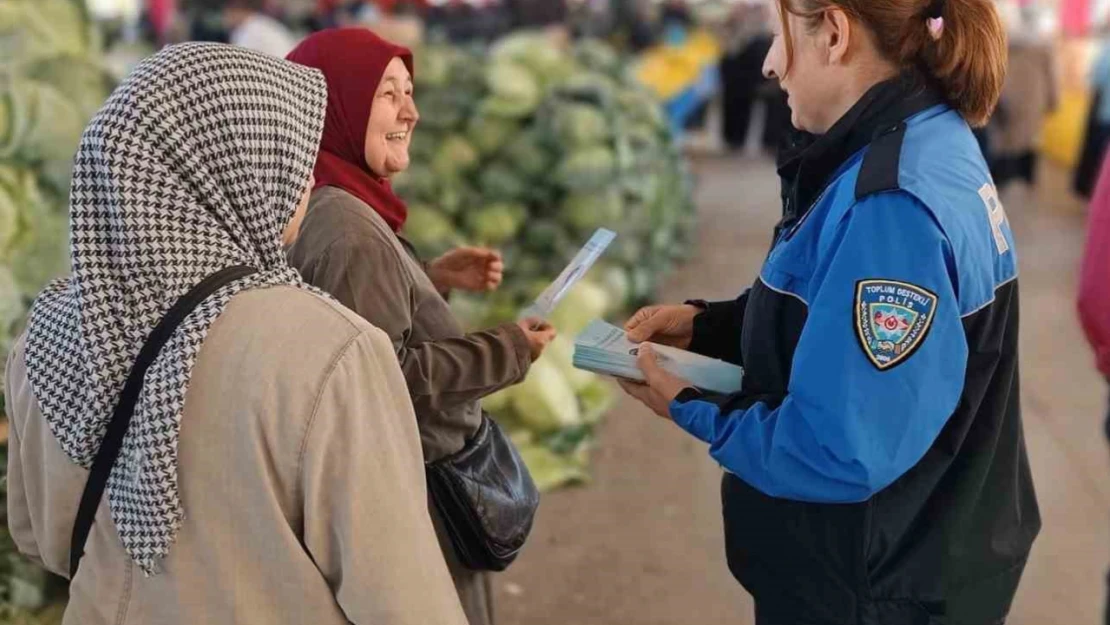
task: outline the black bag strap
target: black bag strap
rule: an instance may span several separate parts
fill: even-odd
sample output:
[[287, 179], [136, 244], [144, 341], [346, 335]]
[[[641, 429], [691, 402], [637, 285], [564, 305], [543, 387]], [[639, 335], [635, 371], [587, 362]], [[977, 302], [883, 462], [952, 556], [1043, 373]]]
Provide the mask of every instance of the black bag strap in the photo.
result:
[[243, 266], [232, 266], [211, 275], [198, 284], [186, 294], [178, 299], [149, 335], [131, 369], [102, 441], [93, 462], [81, 499], [73, 529], [70, 553], [70, 580], [76, 574], [95, 515], [113, 467], [119, 454], [124, 437], [129, 427], [147, 370], [178, 326], [196, 307], [222, 286], [257, 272], [254, 268]]

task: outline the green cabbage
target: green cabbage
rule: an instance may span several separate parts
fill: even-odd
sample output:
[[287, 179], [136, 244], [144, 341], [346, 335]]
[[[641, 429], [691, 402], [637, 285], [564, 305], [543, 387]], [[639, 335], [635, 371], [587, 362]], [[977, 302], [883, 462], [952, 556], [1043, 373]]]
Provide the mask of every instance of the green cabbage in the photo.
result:
[[576, 59], [584, 66], [593, 71], [613, 75], [619, 74], [622, 69], [621, 59], [614, 48], [600, 40], [586, 38], [577, 44], [574, 51]]
[[451, 89], [441, 89], [417, 96], [417, 106], [420, 113], [419, 127], [444, 132], [458, 129], [466, 119], [472, 103], [463, 95]]
[[521, 132], [504, 147], [503, 156], [505, 161], [525, 178], [535, 178], [545, 173], [551, 165], [551, 159], [541, 143], [536, 132]]
[[456, 216], [470, 207], [480, 203], [481, 199], [477, 192], [473, 189], [465, 179], [457, 176], [443, 177], [438, 200], [434, 203], [445, 215]]
[[572, 152], [559, 164], [556, 174], [558, 181], [565, 187], [572, 190], [590, 191], [607, 187], [611, 182], [614, 176], [616, 168], [615, 154], [611, 149], [604, 147], [593, 147]]
[[489, 306], [486, 317], [481, 325], [489, 327], [511, 322], [515, 320], [520, 309], [520, 306], [513, 294], [503, 290], [500, 292], [496, 293], [489, 297]]
[[555, 132], [561, 145], [566, 149], [570, 150], [609, 143], [611, 136], [611, 124], [602, 111], [596, 107], [584, 104], [571, 103], [561, 106], [556, 110], [553, 122]]
[[48, 191], [56, 198], [64, 198], [68, 197], [74, 162], [73, 158], [58, 158], [51, 160], [43, 161], [39, 167], [39, 180], [44, 190]]
[[0, 66], [32, 62], [40, 59], [61, 56], [80, 58], [86, 54], [90, 41], [82, 10], [78, 3], [72, 0], [3, 0], [0, 4]]
[[31, 294], [37, 293], [48, 281], [63, 276], [68, 270], [68, 217], [40, 207], [41, 208], [20, 211], [25, 217], [25, 228], [9, 251], [7, 260], [10, 264], [10, 268], [23, 292]]
[[508, 142], [519, 130], [519, 125], [512, 120], [504, 117], [496, 117], [477, 115], [470, 120], [467, 128], [466, 137], [482, 156], [487, 156], [496, 152]]
[[17, 88], [30, 90], [33, 106], [32, 122], [19, 148], [19, 156], [28, 161], [51, 160], [72, 160], [86, 121], [84, 113], [78, 108], [57, 89], [48, 84], [31, 81], [26, 81]]
[[[423, 131], [418, 130], [413, 132], [409, 146], [409, 153], [411, 161], [415, 164], [425, 165], [430, 162], [436, 153], [441, 139], [436, 134], [434, 129], [430, 129]], [[425, 124], [421, 123], [416, 128], [423, 128]]]
[[4, 259], [7, 253], [13, 245], [21, 231], [21, 225], [19, 205], [19, 200], [14, 193], [14, 190], [9, 189], [6, 185], [0, 184], [0, 260]]
[[82, 116], [89, 117], [102, 105], [110, 90], [110, 77], [106, 69], [90, 58], [54, 57], [37, 62], [27, 68], [26, 77], [37, 82], [50, 85], [56, 89], [79, 110]]
[[491, 49], [491, 57], [496, 62], [511, 61], [529, 70], [538, 82], [546, 84], [560, 81], [573, 74], [576, 70], [573, 60], [562, 50], [554, 45], [550, 39], [542, 33], [524, 31], [511, 34], [499, 40]]
[[14, 276], [8, 268], [0, 263], [0, 339], [6, 336], [8, 332], [22, 316], [24, 311], [24, 303], [23, 294]]
[[[17, 327], [25, 312], [24, 307], [24, 298], [14, 277], [5, 265], [0, 264], [0, 379], [2, 379], [7, 361], [8, 353], [16, 337]], [[0, 410], [0, 418], [2, 418], [2, 410]]]
[[403, 229], [404, 236], [423, 254], [433, 254], [441, 252], [456, 244], [458, 239], [453, 223], [438, 211], [427, 205], [414, 204], [409, 206], [407, 219]]
[[427, 165], [414, 163], [405, 171], [396, 175], [392, 180], [392, 186], [395, 192], [410, 202], [418, 202], [435, 203], [439, 196], [439, 188], [436, 177]]
[[[524, 230], [522, 244], [532, 257], [550, 257], [572, 246], [563, 227], [553, 220], [545, 219], [538, 219], [530, 222]], [[562, 258], [560, 262], [566, 262]]]
[[526, 378], [512, 394], [513, 406], [520, 421], [530, 429], [537, 432], [552, 432], [581, 424], [581, 417], [577, 399], [571, 386], [556, 364], [541, 359], [533, 363]]
[[488, 313], [489, 304], [484, 295], [462, 292], [456, 292], [451, 295], [449, 302], [452, 313], [460, 322], [466, 331], [480, 329]]
[[599, 227], [616, 228], [623, 216], [624, 207], [621, 195], [616, 189], [607, 191], [590, 193], [584, 192], [572, 193], [565, 198], [561, 210], [562, 217], [569, 227], [583, 234], [589, 234]]
[[594, 320], [604, 317], [610, 311], [613, 301], [604, 288], [589, 280], [583, 279], [570, 289], [549, 317], [549, 321], [560, 333], [575, 336]]
[[632, 288], [630, 278], [625, 270], [620, 267], [610, 265], [608, 266], [600, 266], [594, 269], [597, 273], [599, 282], [615, 303], [615, 308], [625, 308], [630, 298]]
[[0, 93], [0, 158], [11, 158], [19, 148], [31, 124], [34, 103], [32, 94], [33, 90], [25, 86], [27, 81], [21, 80], [16, 80], [4, 86]]
[[510, 440], [520, 451], [527, 447], [536, 447], [535, 434], [521, 426], [518, 426], [507, 430]]
[[572, 388], [576, 393], [586, 388], [596, 381], [598, 376], [590, 372], [578, 369], [573, 366], [574, 340], [565, 333], [557, 336], [547, 347], [541, 359], [551, 362], [558, 367]]
[[509, 408], [512, 403], [513, 387], [500, 390], [481, 399], [482, 408], [491, 413], [497, 413], [502, 412]]
[[457, 135], [451, 135], [444, 140], [431, 165], [433, 172], [438, 176], [450, 177], [464, 173], [475, 167], [479, 161], [479, 155], [473, 146], [462, 137]]
[[482, 112], [491, 115], [509, 117], [520, 117], [530, 114], [539, 106], [542, 96], [541, 88], [531, 73], [526, 69], [512, 62], [495, 62], [487, 68], [485, 75], [486, 84], [492, 97], [482, 107]]
[[528, 117], [536, 110], [538, 101], [502, 96], [491, 96], [484, 99], [478, 107], [479, 114], [492, 117], [498, 117], [512, 119], [520, 119]]
[[528, 183], [517, 175], [507, 164], [495, 163], [484, 168], [479, 176], [479, 188], [485, 201], [502, 202], [513, 202], [523, 199], [528, 189]]
[[427, 47], [414, 54], [415, 69], [414, 76], [414, 83], [419, 89], [444, 87], [450, 79], [455, 56], [450, 48], [436, 47]]
[[630, 124], [644, 124], [660, 133], [666, 133], [668, 129], [667, 122], [662, 109], [659, 104], [650, 93], [638, 88], [620, 90], [616, 98], [623, 119]]
[[607, 109], [613, 106], [619, 87], [609, 76], [593, 72], [580, 72], [558, 85], [556, 92], [562, 100], [579, 102]]
[[525, 463], [534, 482], [540, 491], [546, 492], [565, 485], [575, 483], [586, 483], [589, 479], [589, 475], [580, 462], [573, 458], [562, 457], [543, 447], [536, 445], [523, 444], [517, 446], [520, 454]]
[[498, 203], [476, 210], [467, 212], [464, 218], [467, 228], [477, 243], [495, 246], [512, 238], [521, 226], [526, 209], [519, 205], [508, 203]]

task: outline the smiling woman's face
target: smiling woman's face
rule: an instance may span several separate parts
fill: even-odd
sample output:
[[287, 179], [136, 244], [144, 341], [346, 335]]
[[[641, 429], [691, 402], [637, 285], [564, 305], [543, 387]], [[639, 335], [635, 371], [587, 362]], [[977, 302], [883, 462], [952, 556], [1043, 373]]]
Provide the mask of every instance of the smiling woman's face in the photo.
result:
[[406, 169], [409, 164], [409, 148], [412, 132], [419, 118], [413, 98], [413, 80], [401, 58], [393, 58], [387, 67], [375, 94], [373, 105], [366, 129], [364, 151], [366, 161], [371, 170], [379, 176], [387, 178]]

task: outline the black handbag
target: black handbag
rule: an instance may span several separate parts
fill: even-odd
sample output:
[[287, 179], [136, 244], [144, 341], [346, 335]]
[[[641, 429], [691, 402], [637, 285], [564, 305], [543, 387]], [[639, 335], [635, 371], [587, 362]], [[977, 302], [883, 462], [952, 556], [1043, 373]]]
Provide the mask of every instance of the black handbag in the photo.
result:
[[477, 570], [503, 571], [517, 558], [530, 532], [539, 502], [539, 493], [527, 468], [514, 445], [490, 416], [483, 412], [482, 423], [474, 437], [457, 453], [426, 465], [427, 482], [433, 504], [438, 512], [461, 563], [468, 568]]

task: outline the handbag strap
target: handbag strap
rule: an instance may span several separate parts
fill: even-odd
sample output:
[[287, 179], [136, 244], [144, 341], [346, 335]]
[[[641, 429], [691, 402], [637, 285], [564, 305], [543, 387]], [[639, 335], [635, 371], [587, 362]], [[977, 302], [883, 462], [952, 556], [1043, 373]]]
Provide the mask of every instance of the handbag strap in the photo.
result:
[[131, 369], [94, 460], [81, 498], [73, 529], [70, 553], [70, 580], [74, 577], [82, 557], [89, 533], [113, 467], [121, 449], [123, 440], [129, 427], [147, 370], [182, 321], [201, 303], [217, 290], [228, 283], [255, 273], [256, 269], [246, 266], [232, 266], [210, 275], [177, 300], [149, 335]]

